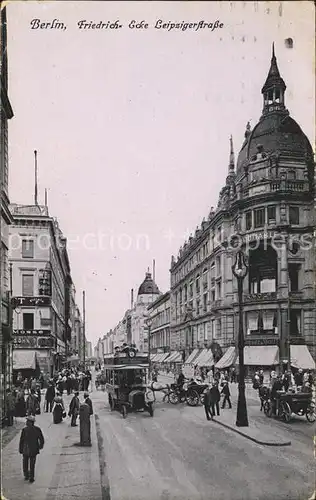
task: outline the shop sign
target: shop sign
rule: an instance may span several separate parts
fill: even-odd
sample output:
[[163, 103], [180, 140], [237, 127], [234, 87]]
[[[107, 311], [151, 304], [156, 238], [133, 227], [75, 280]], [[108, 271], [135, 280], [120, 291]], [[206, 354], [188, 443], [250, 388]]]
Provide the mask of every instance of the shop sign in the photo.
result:
[[50, 337], [44, 337], [28, 336], [25, 335], [21, 336], [15, 336], [13, 339], [13, 345], [15, 349], [22, 348], [38, 349], [45, 348], [45, 349], [54, 347], [54, 338]]
[[50, 330], [46, 330], [38, 329], [34, 330], [16, 329], [17, 330], [13, 330], [13, 335], [24, 336], [49, 336], [51, 335], [51, 331]]
[[47, 297], [43, 296], [44, 297], [13, 297], [12, 301], [15, 307], [19, 306], [23, 307], [25, 306], [29, 307], [42, 306], [50, 306], [51, 304], [51, 297]]
[[278, 345], [279, 343], [279, 339], [277, 338], [264, 338], [250, 339], [246, 338], [245, 341], [245, 345], [250, 346], [263, 346]]
[[273, 238], [277, 236], [280, 236], [280, 233], [275, 231], [259, 231], [257, 232], [249, 233], [245, 235], [245, 238], [247, 242], [257, 240], [265, 240]]
[[15, 336], [13, 339], [13, 346], [16, 348], [31, 348], [33, 349], [37, 347], [37, 338], [32, 336]]

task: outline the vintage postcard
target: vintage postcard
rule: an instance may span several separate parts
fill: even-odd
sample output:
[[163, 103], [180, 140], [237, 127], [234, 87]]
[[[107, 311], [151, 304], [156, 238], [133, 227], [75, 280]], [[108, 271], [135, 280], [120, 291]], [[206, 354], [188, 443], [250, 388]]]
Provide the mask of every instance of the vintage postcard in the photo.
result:
[[14, 1], [1, 2], [1, 123], [0, 134], [1, 202], [1, 498], [10, 500], [315, 500], [315, 297], [315, 3], [308, 1]]

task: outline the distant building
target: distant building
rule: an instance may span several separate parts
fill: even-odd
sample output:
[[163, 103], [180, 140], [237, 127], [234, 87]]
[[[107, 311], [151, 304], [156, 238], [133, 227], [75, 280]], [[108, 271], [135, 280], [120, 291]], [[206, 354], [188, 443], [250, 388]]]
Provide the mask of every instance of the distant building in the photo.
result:
[[147, 308], [152, 303], [162, 294], [154, 281], [150, 272], [147, 272], [143, 281], [139, 288], [136, 301], [131, 311], [131, 334], [132, 342], [135, 343], [140, 352], [148, 352], [148, 328], [145, 321], [148, 314]]
[[158, 297], [153, 303], [148, 306], [148, 314], [152, 320], [151, 331], [151, 342], [150, 353], [156, 353], [160, 352], [162, 353], [170, 351], [170, 291]]
[[71, 297], [73, 292], [67, 248], [67, 241], [60, 229], [56, 220], [49, 216], [47, 207], [36, 205], [29, 206], [13, 204], [10, 207], [14, 223], [10, 227], [10, 252], [9, 257], [12, 268], [12, 293], [14, 305], [13, 318], [13, 368], [17, 371], [33, 367], [38, 363], [40, 369], [52, 375], [54, 371], [60, 369], [67, 360], [71, 340], [72, 318], [71, 319], [73, 305]]
[[91, 358], [92, 358], [92, 343], [90, 341], [86, 341], [86, 354], [85, 352], [86, 359]]

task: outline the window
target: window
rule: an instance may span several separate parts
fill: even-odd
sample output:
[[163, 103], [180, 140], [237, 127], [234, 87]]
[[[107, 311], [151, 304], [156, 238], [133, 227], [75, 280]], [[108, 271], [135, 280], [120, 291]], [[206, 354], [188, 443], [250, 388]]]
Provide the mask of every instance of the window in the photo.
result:
[[34, 242], [31, 240], [22, 240], [22, 258], [34, 258]]
[[249, 211], [247, 212], [246, 213], [246, 230], [250, 230], [252, 227], [252, 213], [253, 212]]
[[214, 302], [215, 300], [215, 290], [212, 290], [211, 293], [211, 301]]
[[292, 309], [290, 312], [290, 334], [293, 335], [300, 335], [301, 333], [301, 311], [299, 310]]
[[299, 223], [299, 207], [290, 206], [289, 209], [289, 223], [292, 225], [298, 225]]
[[34, 314], [32, 313], [23, 313], [23, 329], [28, 330], [33, 330], [34, 328]]
[[180, 287], [179, 294], [179, 302], [181, 306], [182, 303], [182, 290]]
[[200, 276], [198, 275], [196, 279], [196, 293], [199, 293], [200, 291]]
[[189, 287], [189, 292], [191, 298], [193, 295], [193, 282], [190, 282]]
[[219, 257], [216, 257], [216, 276], [220, 276], [221, 272], [221, 256], [217, 256]]
[[218, 281], [217, 285], [216, 286], [216, 300], [220, 299], [221, 297], [221, 281]]
[[222, 228], [220, 225], [217, 229], [217, 241], [220, 242], [222, 241]]
[[276, 207], [274, 206], [268, 206], [267, 212], [268, 218], [268, 224], [275, 223], [276, 221]]
[[254, 212], [254, 224], [255, 228], [263, 227], [265, 223], [265, 209], [263, 208], [259, 208], [261, 209], [256, 209]]
[[289, 271], [290, 291], [293, 292], [298, 291], [299, 289], [299, 267], [301, 267], [297, 264], [291, 264], [293, 263], [289, 264]]
[[34, 276], [25, 274], [26, 275], [22, 275], [22, 296], [33, 296], [34, 294]]
[[215, 319], [211, 320], [211, 339], [214, 340], [212, 339], [216, 336], [215, 333], [215, 320], [213, 320]]
[[187, 300], [187, 285], [185, 285], [184, 288], [184, 302], [188, 301]]
[[196, 314], [199, 315], [200, 307], [200, 301], [198, 298], [196, 301]]
[[289, 172], [288, 170], [287, 176], [288, 180], [295, 180], [296, 178], [296, 171], [294, 170], [290, 170]]
[[208, 270], [206, 269], [204, 269], [203, 274], [203, 287], [204, 289], [208, 287]]
[[203, 311], [206, 312], [207, 312], [207, 298], [208, 298], [207, 294], [204, 294], [203, 297]]

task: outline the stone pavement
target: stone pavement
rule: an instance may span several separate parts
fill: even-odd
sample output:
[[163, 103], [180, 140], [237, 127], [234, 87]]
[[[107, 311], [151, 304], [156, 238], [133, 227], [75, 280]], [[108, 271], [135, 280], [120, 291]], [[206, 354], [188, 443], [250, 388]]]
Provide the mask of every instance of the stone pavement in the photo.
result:
[[[35, 481], [32, 485], [24, 480], [22, 472], [22, 458], [18, 451], [20, 431], [5, 445], [2, 451], [2, 491], [1, 499], [14, 500], [30, 499], [35, 500], [69, 500], [75, 497], [87, 500], [101, 500], [100, 471], [98, 446], [97, 441], [95, 419], [93, 415], [91, 419], [91, 429], [92, 447], [79, 447], [79, 427], [71, 427], [69, 416], [61, 424], [53, 424], [52, 413], [43, 413], [36, 417], [36, 423], [42, 430], [45, 440], [44, 448], [37, 457], [35, 476]], [[63, 395], [66, 411], [68, 411], [71, 396]], [[23, 426], [24, 418], [17, 419], [19, 429]], [[80, 400], [84, 399], [80, 393]]]
[[[248, 407], [249, 426], [240, 428], [236, 426], [236, 409], [237, 403], [238, 385], [234, 383], [230, 385], [231, 396], [233, 411], [226, 409], [221, 411], [220, 417], [214, 417], [214, 422], [225, 427], [258, 444], [269, 446], [287, 446], [291, 445], [291, 440], [284, 436], [284, 432], [277, 428], [272, 428], [270, 419], [265, 423], [260, 420], [260, 422], [253, 417], [253, 408]], [[251, 384], [246, 384], [246, 399], [252, 401], [258, 402], [254, 405], [259, 407], [258, 392], [253, 389]], [[173, 377], [163, 374], [159, 376], [159, 382], [164, 383], [171, 383]], [[198, 412], [199, 416], [201, 412], [199, 408]]]

